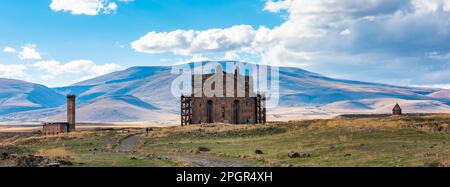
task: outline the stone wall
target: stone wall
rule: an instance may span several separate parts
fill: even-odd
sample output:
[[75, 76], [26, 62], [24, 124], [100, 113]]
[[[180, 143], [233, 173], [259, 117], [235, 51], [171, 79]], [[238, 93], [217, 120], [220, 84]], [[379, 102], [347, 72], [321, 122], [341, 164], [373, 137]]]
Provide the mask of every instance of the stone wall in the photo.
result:
[[[231, 98], [224, 97], [218, 98], [205, 98], [207, 97], [195, 98], [194, 96], [192, 107], [192, 118], [191, 120], [192, 124], [209, 123], [219, 123], [242, 124], [252, 124], [256, 123], [256, 98], [251, 97]], [[209, 114], [207, 113], [211, 110]]]
[[62, 133], [67, 133], [68, 131], [68, 123], [45, 123], [43, 126], [42, 135], [46, 136], [53, 135], [58, 135]]
[[[192, 97], [191, 107], [190, 124], [213, 123], [246, 124], [252, 124], [257, 123], [257, 99], [256, 94], [253, 89], [253, 77], [240, 75], [237, 69], [234, 74], [224, 72], [218, 67], [217, 72], [212, 74], [194, 75], [192, 77], [192, 89], [193, 93]], [[183, 115], [187, 115], [182, 113], [182, 126], [184, 121]]]

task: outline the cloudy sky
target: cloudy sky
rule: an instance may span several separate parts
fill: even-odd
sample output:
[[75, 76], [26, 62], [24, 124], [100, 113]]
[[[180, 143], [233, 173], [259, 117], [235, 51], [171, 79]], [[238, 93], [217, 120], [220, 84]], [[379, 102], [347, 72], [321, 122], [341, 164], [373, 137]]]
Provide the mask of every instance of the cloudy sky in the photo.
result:
[[450, 0], [265, 0], [32, 0], [3, 0], [0, 9], [0, 77], [19, 79], [51, 86], [69, 85], [78, 81], [134, 66], [171, 65], [200, 60], [238, 60], [284, 66], [294, 66], [333, 77], [408, 86], [422, 86], [450, 88]]

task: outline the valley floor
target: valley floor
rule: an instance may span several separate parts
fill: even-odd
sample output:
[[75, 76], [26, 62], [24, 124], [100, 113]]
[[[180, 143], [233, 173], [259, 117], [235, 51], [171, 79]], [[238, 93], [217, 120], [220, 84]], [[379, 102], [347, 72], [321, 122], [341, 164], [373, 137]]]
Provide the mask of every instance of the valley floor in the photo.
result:
[[431, 116], [417, 116], [370, 118], [341, 118], [269, 123], [264, 125], [236, 126], [219, 124], [207, 127], [197, 125], [182, 127], [153, 127], [149, 134], [145, 134], [145, 129], [133, 128], [85, 130], [65, 135], [50, 137], [41, 137], [35, 133], [29, 132], [25, 133], [9, 132], [0, 133], [0, 166], [44, 166], [55, 163], [63, 166], [80, 167], [91, 166], [136, 167], [173, 166], [198, 166], [217, 167], [226, 166], [237, 167], [242, 166], [323, 167], [348, 166], [352, 167], [369, 166], [396, 166], [400, 167], [411, 166], [423, 167], [427, 166], [450, 166], [450, 115], [433, 115]]

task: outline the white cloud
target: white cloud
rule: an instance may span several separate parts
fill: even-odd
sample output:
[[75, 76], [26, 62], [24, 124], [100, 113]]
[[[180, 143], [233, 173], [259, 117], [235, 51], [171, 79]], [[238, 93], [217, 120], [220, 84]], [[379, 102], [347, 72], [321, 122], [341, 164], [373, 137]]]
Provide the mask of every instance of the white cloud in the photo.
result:
[[103, 65], [98, 65], [92, 66], [90, 70], [88, 71], [91, 73], [98, 76], [110, 73], [116, 71], [122, 70], [124, 69], [120, 66], [115, 64], [105, 64]]
[[51, 75], [42, 75], [41, 78], [43, 81], [51, 81], [54, 77]]
[[165, 32], [159, 33], [155, 32], [151, 32], [142, 37], [138, 40], [132, 43], [132, 48], [139, 52], [150, 53], [157, 53], [172, 52], [176, 54], [189, 55], [216, 52], [223, 52], [235, 50], [240, 50], [251, 46], [256, 34], [255, 30], [249, 25], [240, 25], [225, 29], [211, 29], [203, 31], [187, 30], [178, 30], [171, 32]]
[[39, 70], [43, 70], [50, 74], [55, 76], [60, 75], [64, 73], [78, 74], [85, 73], [89, 74], [92, 76], [98, 76], [124, 69], [120, 66], [115, 64], [109, 64], [99, 65], [95, 64], [92, 60], [76, 60], [69, 62], [65, 64], [61, 64], [59, 61], [53, 60], [47, 61], [40, 61], [33, 64], [32, 66], [38, 68]]
[[[360, 19], [369, 17], [373, 14], [377, 15], [395, 12], [399, 7], [403, 7], [404, 0], [368, 0], [364, 1], [336, 0], [288, 0], [274, 1], [268, 0], [264, 9], [271, 12], [276, 12], [287, 11], [288, 15], [287, 20], [281, 25], [271, 29], [264, 26], [256, 29], [248, 25], [240, 25], [222, 29], [210, 29], [201, 31], [191, 30], [178, 30], [170, 32], [151, 32], [132, 43], [132, 47], [138, 52], [153, 53], [159, 53], [170, 52], [181, 55], [194, 55], [221, 52], [225, 53], [226, 58], [240, 59], [237, 55], [231, 56], [231, 54], [248, 53], [262, 57], [267, 56], [272, 56], [265, 53], [273, 53], [271, 49], [288, 49], [291, 56], [303, 56], [308, 59], [310, 59], [309, 55], [304, 55], [318, 49], [300, 49], [304, 46], [307, 47], [314, 44], [321, 45], [323, 42], [316, 42], [326, 36], [332, 34], [350, 35], [351, 31], [351, 22]], [[269, 62], [268, 60], [262, 59], [262, 61]], [[280, 64], [272, 60], [270, 62]]]
[[449, 89], [450, 91], [450, 84], [433, 84], [429, 85], [412, 85], [410, 86], [421, 88], [434, 88]]
[[187, 58], [182, 58], [177, 60], [179, 61], [175, 64], [183, 64], [193, 62], [211, 61], [213, 60], [213, 59], [206, 57], [202, 55], [194, 55]]
[[72, 13], [70, 14], [79, 15], [88, 15], [93, 16], [101, 14], [109, 14], [116, 11], [118, 8], [118, 4], [109, 0], [52, 0], [50, 7], [53, 10], [57, 12], [62, 11], [66, 11]]
[[14, 48], [10, 47], [9, 48], [8, 46], [4, 48], [3, 51], [3, 52], [8, 53], [15, 53], [16, 51]]
[[440, 11], [440, 10], [449, 12], [450, 10], [450, 1], [446, 0], [413, 0], [413, 4], [416, 10], [421, 13], [428, 12], [435, 12]]
[[350, 29], [347, 29], [343, 30], [341, 33], [340, 31], [340, 35], [347, 36], [345, 35], [350, 35], [351, 34], [351, 30]]
[[293, 0], [292, 0], [274, 1], [270, 0], [266, 2], [266, 6], [265, 6], [264, 10], [271, 12], [276, 13], [282, 10], [286, 10], [290, 8], [292, 6]]
[[49, 60], [51, 61], [40, 61], [33, 64], [33, 67], [35, 67], [41, 70], [45, 70], [48, 73], [55, 75], [61, 74], [65, 71], [61, 70], [61, 65], [59, 61], [53, 60]]
[[16, 79], [25, 77], [25, 70], [27, 69], [25, 65], [15, 64], [0, 64], [0, 77], [5, 78], [9, 78]]
[[110, 2], [112, 3], [109, 3], [105, 9], [106, 13], [109, 13], [117, 11], [118, 7], [118, 5], [114, 2]]
[[19, 58], [22, 60], [40, 60], [42, 58], [40, 54], [36, 49], [37, 46], [33, 44], [28, 44], [20, 48], [23, 50], [20, 52], [19, 53]]
[[[169, 32], [151, 32], [132, 43], [132, 48], [139, 52], [150, 53], [163, 53], [168, 52], [184, 56], [202, 55], [210, 57], [214, 55], [229, 59], [240, 59], [244, 55], [253, 55], [258, 60], [263, 63], [289, 66], [306, 67], [310, 70], [332, 76], [345, 74], [345, 78], [396, 84], [400, 82], [407, 84], [418, 84], [447, 83], [450, 78], [450, 71], [439, 71], [449, 69], [450, 61], [445, 56], [450, 50], [450, 0], [294, 0], [267, 0], [264, 9], [269, 12], [277, 13], [286, 18], [284, 22], [272, 28], [261, 26], [257, 28], [247, 25], [239, 25], [228, 28], [201, 30], [177, 30]], [[424, 75], [428, 75], [428, 80], [417, 76], [418, 72]], [[435, 51], [435, 56], [429, 53]], [[406, 72], [404, 67], [409, 67]]]

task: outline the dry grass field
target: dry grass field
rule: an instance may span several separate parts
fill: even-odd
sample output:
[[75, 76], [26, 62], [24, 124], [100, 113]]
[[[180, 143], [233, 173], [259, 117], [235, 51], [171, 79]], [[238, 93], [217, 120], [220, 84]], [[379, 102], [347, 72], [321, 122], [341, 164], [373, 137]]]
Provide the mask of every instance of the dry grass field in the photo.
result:
[[147, 135], [144, 128], [123, 127], [119, 128], [87, 129], [64, 135], [48, 137], [42, 137], [36, 132], [0, 132], [0, 166], [34, 166], [38, 167], [56, 165], [71, 167], [111, 166], [115, 167], [196, 166], [230, 166], [234, 167], [245, 166], [310, 167], [337, 167], [341, 166], [360, 167], [366, 166], [373, 167], [443, 167], [450, 166], [450, 115], [431, 115], [429, 116], [413, 116], [373, 118], [339, 118], [323, 120], [312, 120], [268, 123], [264, 125], [228, 125], [218, 124], [207, 126], [196, 125], [183, 127], [153, 127], [151, 132]]

